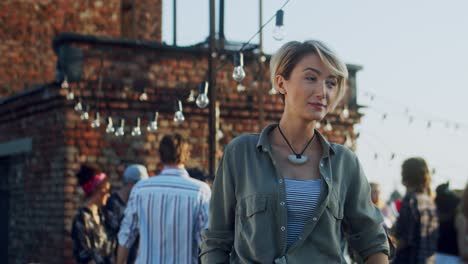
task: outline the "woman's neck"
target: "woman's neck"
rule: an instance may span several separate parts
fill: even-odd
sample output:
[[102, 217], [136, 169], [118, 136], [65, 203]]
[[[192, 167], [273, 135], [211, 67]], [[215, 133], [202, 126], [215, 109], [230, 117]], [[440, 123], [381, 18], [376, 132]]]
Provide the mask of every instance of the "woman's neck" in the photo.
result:
[[315, 131], [314, 129], [317, 121], [305, 122], [299, 119], [288, 119], [283, 116], [279, 123], [281, 130], [291, 145], [296, 151], [300, 151], [309, 140], [314, 136]]

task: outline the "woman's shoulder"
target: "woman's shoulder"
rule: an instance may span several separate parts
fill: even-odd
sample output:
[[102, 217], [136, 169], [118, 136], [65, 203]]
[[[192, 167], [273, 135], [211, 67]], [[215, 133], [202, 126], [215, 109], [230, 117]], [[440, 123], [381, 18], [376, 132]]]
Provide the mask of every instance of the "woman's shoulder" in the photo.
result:
[[233, 150], [240, 149], [244, 149], [250, 147], [255, 147], [258, 142], [259, 136], [259, 134], [243, 134], [238, 136], [233, 139], [227, 144], [226, 149]]

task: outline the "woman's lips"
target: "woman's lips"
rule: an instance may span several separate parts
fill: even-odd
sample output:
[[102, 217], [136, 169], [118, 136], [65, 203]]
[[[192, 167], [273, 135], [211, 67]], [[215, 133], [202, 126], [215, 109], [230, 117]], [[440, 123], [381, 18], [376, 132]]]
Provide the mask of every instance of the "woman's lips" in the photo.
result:
[[319, 103], [308, 103], [309, 105], [315, 108], [320, 109], [325, 109], [326, 107], [326, 105]]

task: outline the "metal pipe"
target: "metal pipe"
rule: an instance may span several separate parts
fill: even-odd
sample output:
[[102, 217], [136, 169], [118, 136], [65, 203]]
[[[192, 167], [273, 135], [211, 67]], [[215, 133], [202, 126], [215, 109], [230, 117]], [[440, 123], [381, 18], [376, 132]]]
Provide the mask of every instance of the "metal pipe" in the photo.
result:
[[[259, 102], [259, 129], [262, 129], [264, 125], [265, 118], [264, 107], [264, 98], [265, 94], [264, 83], [264, 69], [263, 64], [264, 62], [260, 60], [258, 63], [259, 63], [259, 72], [258, 76], [259, 76], [258, 80], [257, 94]], [[263, 32], [262, 28], [263, 20], [263, 8], [262, 0], [259, 0], [259, 31], [260, 29], [259, 38], [259, 60], [263, 55]]]
[[216, 79], [215, 66], [215, 46], [215, 0], [210, 0], [209, 9], [210, 18], [209, 23], [209, 52], [208, 56], [209, 85], [208, 96], [210, 101], [209, 108], [209, 129], [208, 133], [209, 147], [209, 171], [210, 175], [214, 175], [216, 168], [216, 154], [217, 148], [216, 131], [216, 97], [217, 99], [215, 83]]
[[173, 0], [173, 46], [177, 46], [177, 0]]

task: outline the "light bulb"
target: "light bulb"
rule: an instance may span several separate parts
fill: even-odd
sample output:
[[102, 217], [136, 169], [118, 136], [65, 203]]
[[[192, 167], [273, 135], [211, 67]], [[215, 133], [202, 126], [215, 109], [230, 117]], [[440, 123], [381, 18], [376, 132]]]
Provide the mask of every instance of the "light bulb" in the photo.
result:
[[315, 129], [320, 129], [321, 128], [321, 124], [318, 120], [315, 126]]
[[276, 95], [278, 92], [274, 86], [272, 86], [268, 93], [270, 95]]
[[283, 40], [285, 36], [285, 32], [283, 23], [284, 11], [282, 10], [278, 10], [276, 14], [276, 22], [275, 27], [273, 30], [273, 38], [278, 41], [279, 41]]
[[120, 125], [117, 129], [115, 133], [116, 136], [124, 136], [125, 133], [124, 128], [125, 124], [125, 120], [123, 119], [121, 119]]
[[349, 110], [347, 106], [344, 106], [344, 107], [340, 115], [340, 116], [342, 119], [346, 119], [349, 118]]
[[239, 82], [236, 88], [237, 91], [240, 92], [244, 92], [246, 89], [247, 88], [240, 83]]
[[178, 124], [182, 123], [185, 119], [185, 118], [182, 111], [183, 110], [182, 106], [182, 103], [179, 99], [177, 102], [177, 109], [174, 116], [174, 121], [177, 125]]
[[196, 100], [195, 97], [195, 91], [193, 90], [191, 90], [188, 99], [187, 97], [187, 102], [194, 102]]
[[216, 135], [217, 140], [222, 140], [220, 139], [224, 138], [224, 135], [221, 129], [218, 129]]
[[99, 112], [96, 112], [95, 115], [95, 117], [92, 123], [91, 122], [91, 127], [93, 128], [97, 128], [100, 127], [100, 116]]
[[133, 136], [140, 136], [141, 134], [140, 119], [140, 117], [137, 118], [136, 126], [133, 127], [131, 134]]
[[154, 117], [155, 118], [151, 121], [150, 122], [147, 127], [147, 131], [150, 132], [156, 132], [158, 128], [158, 116], [159, 114], [156, 110]]
[[144, 92], [140, 94], [139, 99], [141, 101], [147, 101], [148, 100], [148, 96], [146, 92]]
[[86, 106], [86, 110], [82, 112], [80, 116], [81, 120], [87, 120], [89, 119], [89, 115], [88, 110], [89, 112], [89, 106]]
[[67, 76], [65, 76], [63, 82], [61, 84], [61, 88], [63, 89], [67, 89], [69, 88], [69, 84], [67, 80]]
[[350, 148], [354, 145], [353, 144], [351, 137], [348, 135], [346, 135], [346, 139], [344, 143], [345, 146], [349, 148]]
[[196, 103], [199, 108], [205, 108], [209, 103], [209, 99], [207, 95], [208, 91], [208, 82], [204, 81], [200, 86], [199, 95], [197, 96]]
[[325, 126], [324, 129], [324, 130], [328, 132], [333, 130], [333, 128], [330, 122], [328, 121], [327, 121]]
[[113, 125], [112, 117], [108, 117], [107, 119], [107, 123], [106, 132], [107, 134], [111, 134], [115, 132], [115, 129]]
[[241, 52], [237, 54], [236, 54], [234, 58], [234, 64], [235, 66], [233, 71], [232, 76], [235, 81], [240, 82], [245, 78], [246, 74], [243, 68], [244, 64], [243, 58], [243, 54]]
[[69, 101], [74, 100], [74, 95], [73, 91], [69, 91], [66, 96], [66, 99], [69, 100]]
[[83, 107], [80, 99], [75, 105], [74, 108], [75, 111], [80, 112], [83, 110]]

